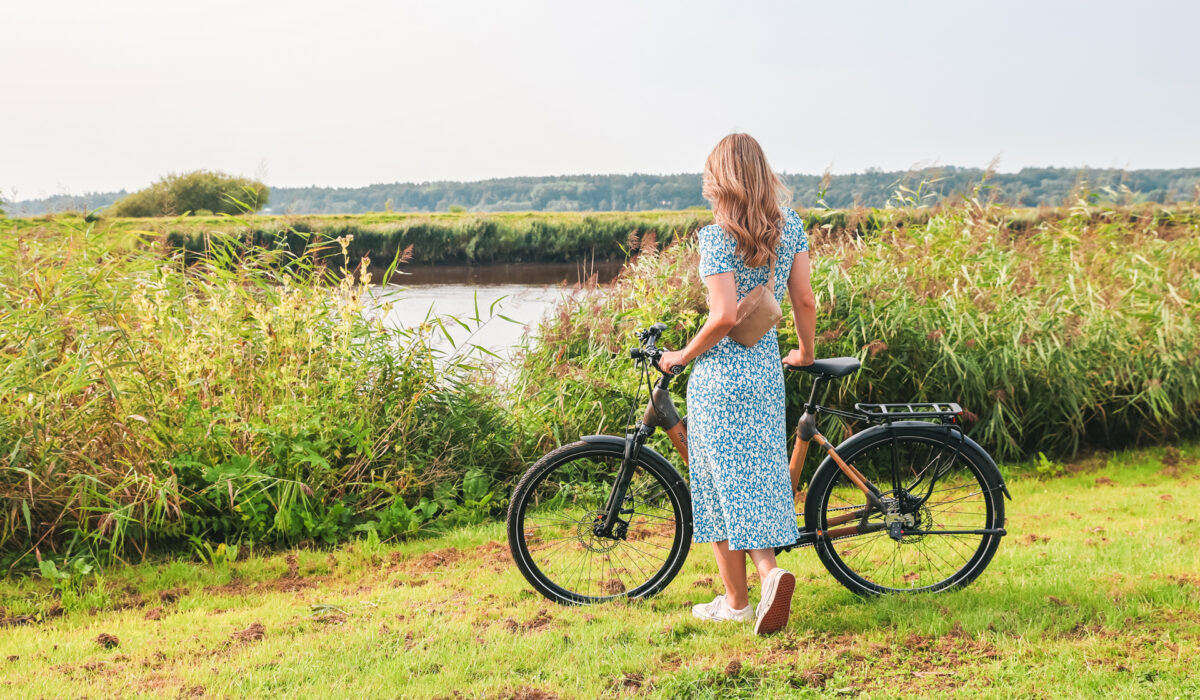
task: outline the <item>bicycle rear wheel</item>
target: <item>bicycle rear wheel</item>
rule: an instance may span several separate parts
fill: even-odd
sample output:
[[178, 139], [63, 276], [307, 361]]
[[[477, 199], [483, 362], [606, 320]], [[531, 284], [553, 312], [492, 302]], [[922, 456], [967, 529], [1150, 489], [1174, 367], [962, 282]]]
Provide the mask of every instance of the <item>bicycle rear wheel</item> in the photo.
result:
[[[888, 512], [868, 511], [863, 492], [832, 462], [825, 463], [812, 480], [805, 509], [806, 528], [823, 533], [815, 543], [820, 560], [837, 580], [860, 596], [901, 592], [934, 592], [968, 584], [986, 568], [1000, 543], [1001, 534], [960, 534], [966, 531], [993, 530], [1004, 527], [1003, 484], [999, 473], [975, 442], [959, 443], [959, 437], [929, 425], [872, 429], [878, 434], [858, 443], [839, 455], [883, 491], [882, 498]], [[898, 521], [904, 531], [917, 531], [895, 540], [889, 533], [889, 526]]]
[[659, 456], [645, 447], [634, 469], [622, 508], [616, 537], [599, 537], [592, 526], [603, 513], [623, 458], [623, 443], [590, 443], [581, 441], [558, 448], [544, 456], [528, 470], [514, 489], [507, 520], [509, 547], [517, 567], [534, 588], [551, 600], [565, 604], [589, 604], [621, 597], [639, 598], [652, 595], [667, 585], [682, 567], [688, 553], [692, 529], [690, 497], [680, 475]]

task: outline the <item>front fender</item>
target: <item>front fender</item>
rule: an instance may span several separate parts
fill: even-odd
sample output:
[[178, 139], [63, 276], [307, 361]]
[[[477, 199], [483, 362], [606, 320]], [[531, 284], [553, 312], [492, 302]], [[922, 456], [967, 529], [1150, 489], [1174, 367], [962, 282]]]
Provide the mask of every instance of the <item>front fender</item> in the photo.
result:
[[[640, 457], [660, 468], [673, 485], [678, 484], [689, 493], [687, 484], [682, 475], [674, 465], [660, 453], [651, 447], [643, 445], [640, 451]], [[580, 438], [583, 442], [594, 444], [602, 444], [614, 446], [623, 452], [626, 441], [624, 437], [611, 435], [588, 435]]]

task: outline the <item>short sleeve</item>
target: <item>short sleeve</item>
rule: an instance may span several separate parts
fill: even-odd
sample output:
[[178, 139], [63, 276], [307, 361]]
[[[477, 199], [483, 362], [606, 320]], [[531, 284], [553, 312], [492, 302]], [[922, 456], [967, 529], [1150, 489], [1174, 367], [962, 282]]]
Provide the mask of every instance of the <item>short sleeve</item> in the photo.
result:
[[795, 253], [805, 252], [809, 250], [808, 242], [806, 233], [804, 229], [803, 221], [795, 210], [786, 207], [785, 214], [785, 238], [795, 237], [796, 241]]
[[734, 255], [736, 243], [719, 226], [711, 225], [703, 228], [698, 232], [700, 259], [699, 268], [701, 278], [734, 270]]

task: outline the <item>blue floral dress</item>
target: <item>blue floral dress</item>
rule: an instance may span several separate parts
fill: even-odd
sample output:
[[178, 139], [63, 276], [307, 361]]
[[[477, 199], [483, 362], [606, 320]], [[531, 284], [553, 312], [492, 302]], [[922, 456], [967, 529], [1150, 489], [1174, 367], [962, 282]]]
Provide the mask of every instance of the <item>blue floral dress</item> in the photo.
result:
[[[792, 544], [799, 538], [788, 468], [784, 404], [785, 394], [777, 332], [773, 327], [752, 347], [743, 346], [727, 337], [697, 358], [687, 385], [689, 467], [696, 543], [729, 540], [730, 550], [746, 550]], [[700, 272], [701, 277], [733, 271], [739, 300], [755, 287], [768, 281], [768, 267], [748, 268], [735, 250], [735, 241], [716, 224], [699, 230]], [[777, 250], [775, 297], [782, 301], [795, 254], [809, 249], [801, 220], [794, 210], [785, 208], [785, 226]]]

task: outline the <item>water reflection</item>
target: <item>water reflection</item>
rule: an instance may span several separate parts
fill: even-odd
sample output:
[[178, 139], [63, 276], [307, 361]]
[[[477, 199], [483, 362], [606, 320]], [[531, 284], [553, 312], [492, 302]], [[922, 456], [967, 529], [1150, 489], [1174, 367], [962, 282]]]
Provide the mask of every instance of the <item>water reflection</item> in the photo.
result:
[[[511, 264], [488, 266], [446, 266], [405, 268], [406, 274], [392, 278], [397, 284], [377, 285], [372, 288], [374, 300], [371, 313], [381, 313], [384, 302], [392, 304], [382, 321], [390, 327], [410, 327], [433, 317], [448, 314], [464, 319], [473, 330], [476, 324], [468, 318], [492, 319], [472, 333], [456, 325], [447, 325], [456, 347], [469, 342], [486, 348], [506, 361], [512, 358], [516, 346], [537, 327], [539, 322], [563, 296], [570, 293], [570, 286], [594, 275], [599, 283], [608, 283], [620, 271], [621, 262], [589, 265], [549, 264]], [[445, 349], [450, 350], [450, 343], [441, 343]]]

